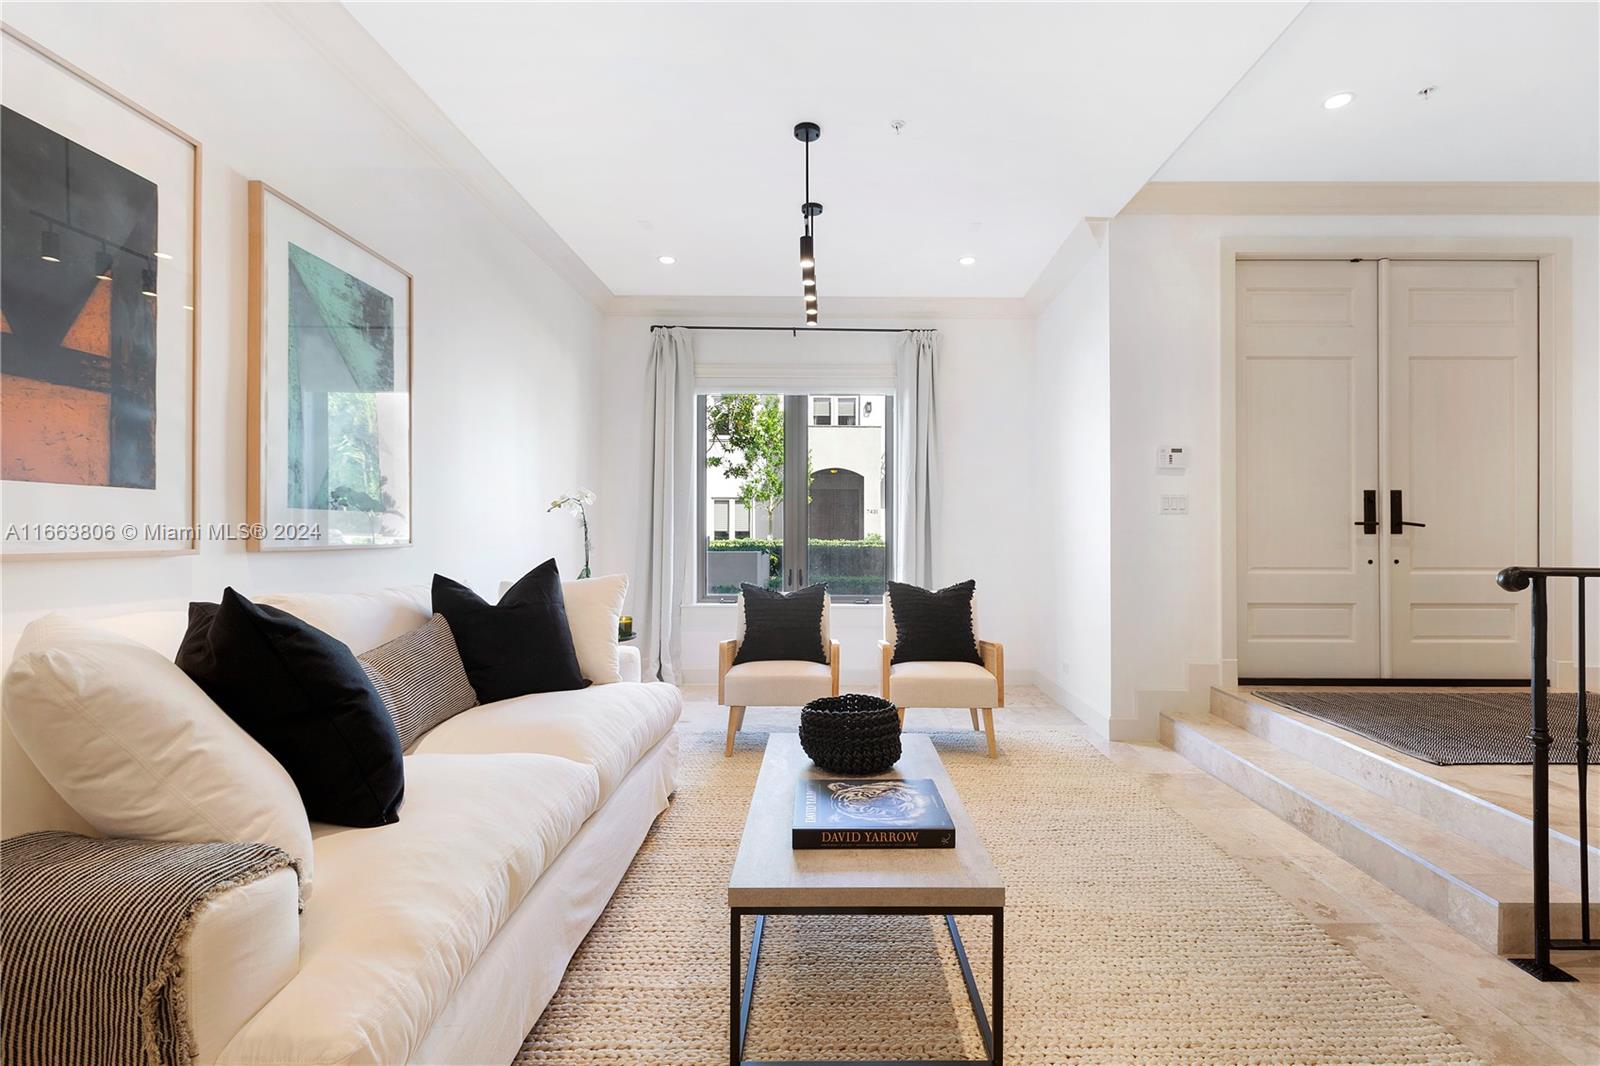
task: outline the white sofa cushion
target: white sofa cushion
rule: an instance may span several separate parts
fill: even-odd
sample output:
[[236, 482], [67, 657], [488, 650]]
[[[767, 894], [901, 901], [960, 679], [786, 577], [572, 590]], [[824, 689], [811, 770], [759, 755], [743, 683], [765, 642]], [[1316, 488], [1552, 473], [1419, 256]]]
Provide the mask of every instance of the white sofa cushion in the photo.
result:
[[756, 661], [731, 667], [724, 676], [722, 688], [725, 704], [732, 706], [800, 706], [814, 699], [830, 696], [832, 692], [832, 672], [829, 664], [800, 661]]
[[949, 707], [992, 708], [998, 703], [998, 684], [994, 675], [977, 664], [956, 662], [910, 662], [892, 666], [890, 673], [890, 698], [898, 707]]
[[682, 712], [682, 695], [675, 686], [660, 684], [617, 684], [572, 691], [533, 694], [487, 704], [462, 712], [423, 736], [414, 750], [418, 753], [534, 752], [564, 757], [592, 766], [598, 772], [601, 801], [607, 799], [638, 760], [673, 728]]
[[368, 829], [316, 826], [319, 893], [302, 915], [300, 970], [294, 979], [247, 1024], [222, 1053], [223, 1063], [401, 1064], [408, 1061], [469, 970], [545, 870], [599, 805], [598, 780], [593, 767], [547, 755], [511, 754], [465, 756], [420, 754], [406, 758], [407, 801], [399, 823]]
[[56, 791], [97, 831], [106, 835], [166, 840], [265, 842], [287, 851], [300, 873], [302, 898], [310, 896], [314, 863], [309, 823], [296, 787], [281, 765], [210, 700], [173, 662], [145, 644], [53, 613], [26, 627], [4, 681], [5, 715], [18, 742]]
[[414, 630], [428, 622], [432, 615], [431, 592], [427, 586], [404, 586], [373, 592], [336, 593], [297, 593], [266, 595], [254, 598], [251, 602], [277, 607], [344, 642], [357, 655]]
[[618, 627], [628, 584], [627, 575], [617, 574], [563, 582], [562, 590], [570, 631], [583, 676], [596, 684], [608, 684], [622, 681], [618, 652]]

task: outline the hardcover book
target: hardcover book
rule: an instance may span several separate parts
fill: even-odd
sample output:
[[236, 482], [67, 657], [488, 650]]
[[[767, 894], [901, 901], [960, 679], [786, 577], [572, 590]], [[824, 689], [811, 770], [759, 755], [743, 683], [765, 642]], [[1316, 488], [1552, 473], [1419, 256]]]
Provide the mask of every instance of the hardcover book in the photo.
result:
[[955, 848], [955, 828], [932, 779], [890, 780], [804, 780], [798, 782], [792, 832], [792, 847], [797, 850], [904, 848]]

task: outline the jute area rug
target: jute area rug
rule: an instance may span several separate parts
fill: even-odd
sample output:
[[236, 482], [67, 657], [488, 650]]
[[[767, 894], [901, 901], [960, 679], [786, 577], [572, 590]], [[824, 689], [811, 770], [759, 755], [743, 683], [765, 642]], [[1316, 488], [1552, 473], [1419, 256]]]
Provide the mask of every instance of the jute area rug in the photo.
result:
[[[1005, 1055], [1007, 1063], [1389, 1064], [1474, 1062], [1457, 1040], [1223, 853], [1147, 788], [1070, 732], [1008, 730], [997, 762], [985, 758], [981, 734], [943, 733], [933, 739], [993, 859], [1007, 881]], [[726, 886], [766, 735], [745, 733], [733, 759], [722, 758], [720, 733], [685, 733], [679, 788], [519, 1054], [516, 1063], [713, 1065], [727, 1062], [728, 984]], [[768, 919], [746, 1054], [753, 1058], [979, 1058], [983, 1050], [941, 918], [818, 916]], [[981, 917], [961, 920], [961, 930], [986, 999], [989, 987], [990, 925]]]

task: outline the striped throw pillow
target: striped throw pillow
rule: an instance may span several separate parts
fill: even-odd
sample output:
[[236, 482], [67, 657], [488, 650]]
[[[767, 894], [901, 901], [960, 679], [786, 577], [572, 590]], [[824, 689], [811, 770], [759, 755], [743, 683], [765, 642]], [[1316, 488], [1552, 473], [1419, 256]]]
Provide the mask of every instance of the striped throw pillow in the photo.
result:
[[407, 749], [421, 736], [448, 719], [478, 704], [477, 699], [445, 616], [435, 613], [425, 625], [357, 656], [392, 717], [403, 749]]

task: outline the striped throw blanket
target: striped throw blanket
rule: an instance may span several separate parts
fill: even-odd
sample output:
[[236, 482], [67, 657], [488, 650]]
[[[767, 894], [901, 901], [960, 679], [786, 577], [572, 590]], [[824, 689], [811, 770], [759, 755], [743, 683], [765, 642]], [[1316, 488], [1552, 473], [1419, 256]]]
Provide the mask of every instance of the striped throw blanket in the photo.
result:
[[251, 882], [291, 863], [285, 852], [265, 844], [163, 842], [126, 839], [96, 839], [63, 832], [38, 832], [0, 841], [0, 934], [3, 938], [4, 1063], [13, 1066], [189, 1066], [195, 1055], [180, 958], [196, 914], [208, 900], [232, 887]]

